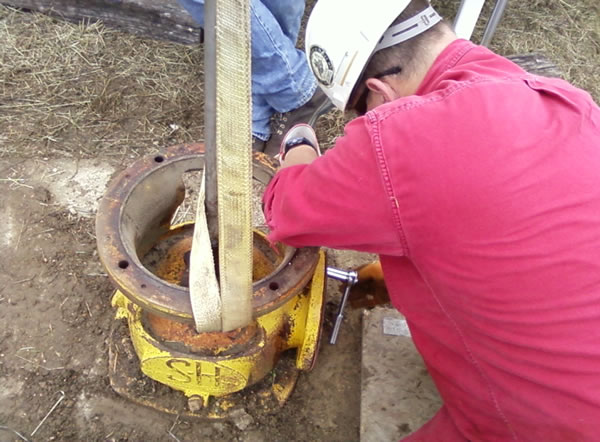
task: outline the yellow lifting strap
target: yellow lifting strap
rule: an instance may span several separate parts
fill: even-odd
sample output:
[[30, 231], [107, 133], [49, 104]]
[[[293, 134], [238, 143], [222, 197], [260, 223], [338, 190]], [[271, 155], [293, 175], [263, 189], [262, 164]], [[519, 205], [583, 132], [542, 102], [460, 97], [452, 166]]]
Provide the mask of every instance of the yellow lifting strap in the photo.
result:
[[[218, 286], [203, 279], [215, 271], [210, 245], [209, 232], [211, 221], [209, 212], [208, 227], [206, 222], [197, 223], [194, 230], [203, 229], [194, 235], [190, 263], [190, 293], [197, 332], [228, 331], [248, 325], [252, 319], [252, 250], [253, 246], [252, 219], [251, 96], [250, 0], [207, 0], [205, 6], [205, 50], [214, 50], [215, 66], [205, 65], [205, 95], [209, 95], [209, 88], [215, 87], [214, 125], [205, 124], [207, 157], [205, 164], [205, 175], [207, 182], [207, 198], [211, 179], [216, 179], [217, 201], [219, 268], [220, 280]], [[204, 219], [205, 203], [199, 199], [197, 210], [197, 220]], [[216, 152], [215, 164], [209, 161], [211, 148]], [[214, 28], [211, 28], [211, 14], [214, 14]], [[215, 166], [216, 174], [211, 174], [209, 168]], [[213, 266], [212, 272], [202, 266]], [[214, 140], [215, 146], [211, 146], [209, 140]]]

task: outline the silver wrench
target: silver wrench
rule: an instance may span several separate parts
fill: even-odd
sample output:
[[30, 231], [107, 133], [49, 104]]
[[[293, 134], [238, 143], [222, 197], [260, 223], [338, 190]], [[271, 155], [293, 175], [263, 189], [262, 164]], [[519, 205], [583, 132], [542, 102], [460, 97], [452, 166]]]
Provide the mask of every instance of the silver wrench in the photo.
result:
[[328, 277], [341, 281], [346, 283], [346, 287], [340, 303], [338, 314], [337, 314], [334, 326], [330, 340], [330, 344], [334, 344], [336, 343], [339, 332], [344, 316], [344, 310], [351, 288], [358, 280], [358, 273], [355, 271], [343, 271], [343, 270], [331, 267], [327, 267], [326, 272]]

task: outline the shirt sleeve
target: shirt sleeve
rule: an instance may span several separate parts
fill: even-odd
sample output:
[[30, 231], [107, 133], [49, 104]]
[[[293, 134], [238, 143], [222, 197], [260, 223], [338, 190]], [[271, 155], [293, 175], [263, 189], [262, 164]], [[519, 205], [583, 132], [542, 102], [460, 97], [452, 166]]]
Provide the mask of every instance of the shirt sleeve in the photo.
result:
[[269, 240], [282, 242], [295, 247], [310, 246], [320, 246], [392, 255], [404, 255], [401, 237], [393, 221], [392, 203], [385, 190], [365, 118], [360, 118], [346, 125], [346, 135], [338, 139], [334, 147], [310, 164], [289, 167], [278, 172], [269, 184], [263, 197], [263, 206], [267, 223], [270, 229]]

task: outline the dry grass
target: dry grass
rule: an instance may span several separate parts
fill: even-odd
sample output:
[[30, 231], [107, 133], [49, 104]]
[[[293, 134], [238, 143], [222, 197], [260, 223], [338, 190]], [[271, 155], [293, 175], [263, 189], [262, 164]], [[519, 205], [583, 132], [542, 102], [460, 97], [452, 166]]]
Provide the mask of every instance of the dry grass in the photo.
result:
[[600, 85], [597, 80], [600, 76], [600, 4], [595, 0], [578, 0], [574, 1], [554, 0], [530, 0], [526, 2], [510, 1], [491, 46], [496, 52], [505, 55], [539, 52], [557, 64], [565, 79], [591, 93], [596, 102], [600, 102]]
[[146, 152], [150, 149], [201, 136], [201, 129], [203, 95], [201, 77], [201, 47], [190, 47], [146, 40], [107, 29], [100, 24], [75, 25], [56, 21], [43, 15], [22, 13], [0, 6], [0, 135], [0, 156], [19, 154], [26, 157], [39, 155], [94, 156], [100, 151], [112, 154]]
[[[490, 46], [493, 51], [506, 56], [519, 54], [540, 53], [555, 63], [563, 74], [563, 78], [591, 93], [597, 102], [600, 102], [600, 85], [597, 80], [600, 75], [600, 4], [595, 0], [534, 0], [522, 1], [510, 0]], [[433, 4], [447, 17], [452, 18], [459, 3], [457, 0], [432, 0]], [[473, 37], [474, 42], [480, 41], [487, 18], [490, 14], [495, 1], [487, 1], [481, 19]]]
[[[202, 46], [190, 47], [140, 38], [104, 28], [101, 24], [72, 24], [55, 20], [43, 15], [24, 13], [0, 6], [0, 158], [8, 155], [24, 157], [45, 156], [65, 156], [94, 157], [100, 152], [104, 155], [139, 155], [179, 142], [199, 140], [203, 135]], [[492, 49], [504, 55], [534, 52], [540, 52], [556, 63], [564, 74], [564, 78], [589, 91], [598, 102], [600, 98], [600, 67], [598, 63], [600, 52], [600, 7], [595, 0], [534, 0], [519, 2], [512, 0], [509, 5], [492, 43]], [[342, 114], [332, 112], [319, 120], [318, 131], [325, 147], [331, 145], [346, 120]], [[434, 0], [434, 4], [448, 17], [452, 17], [459, 1]], [[474, 37], [476, 42], [481, 34], [482, 24]]]

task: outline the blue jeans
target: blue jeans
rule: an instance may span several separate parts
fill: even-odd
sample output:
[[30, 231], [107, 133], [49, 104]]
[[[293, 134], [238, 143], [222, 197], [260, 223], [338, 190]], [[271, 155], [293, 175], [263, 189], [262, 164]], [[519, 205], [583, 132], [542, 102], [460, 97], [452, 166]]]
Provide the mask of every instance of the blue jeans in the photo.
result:
[[[310, 100], [316, 89], [316, 81], [309, 67], [304, 53], [295, 47], [305, 6], [305, 0], [251, 0], [252, 104], [253, 136], [266, 141], [270, 135], [270, 118], [276, 112], [284, 113], [298, 108]], [[202, 27], [204, 22], [204, 0], [177, 0]]]

